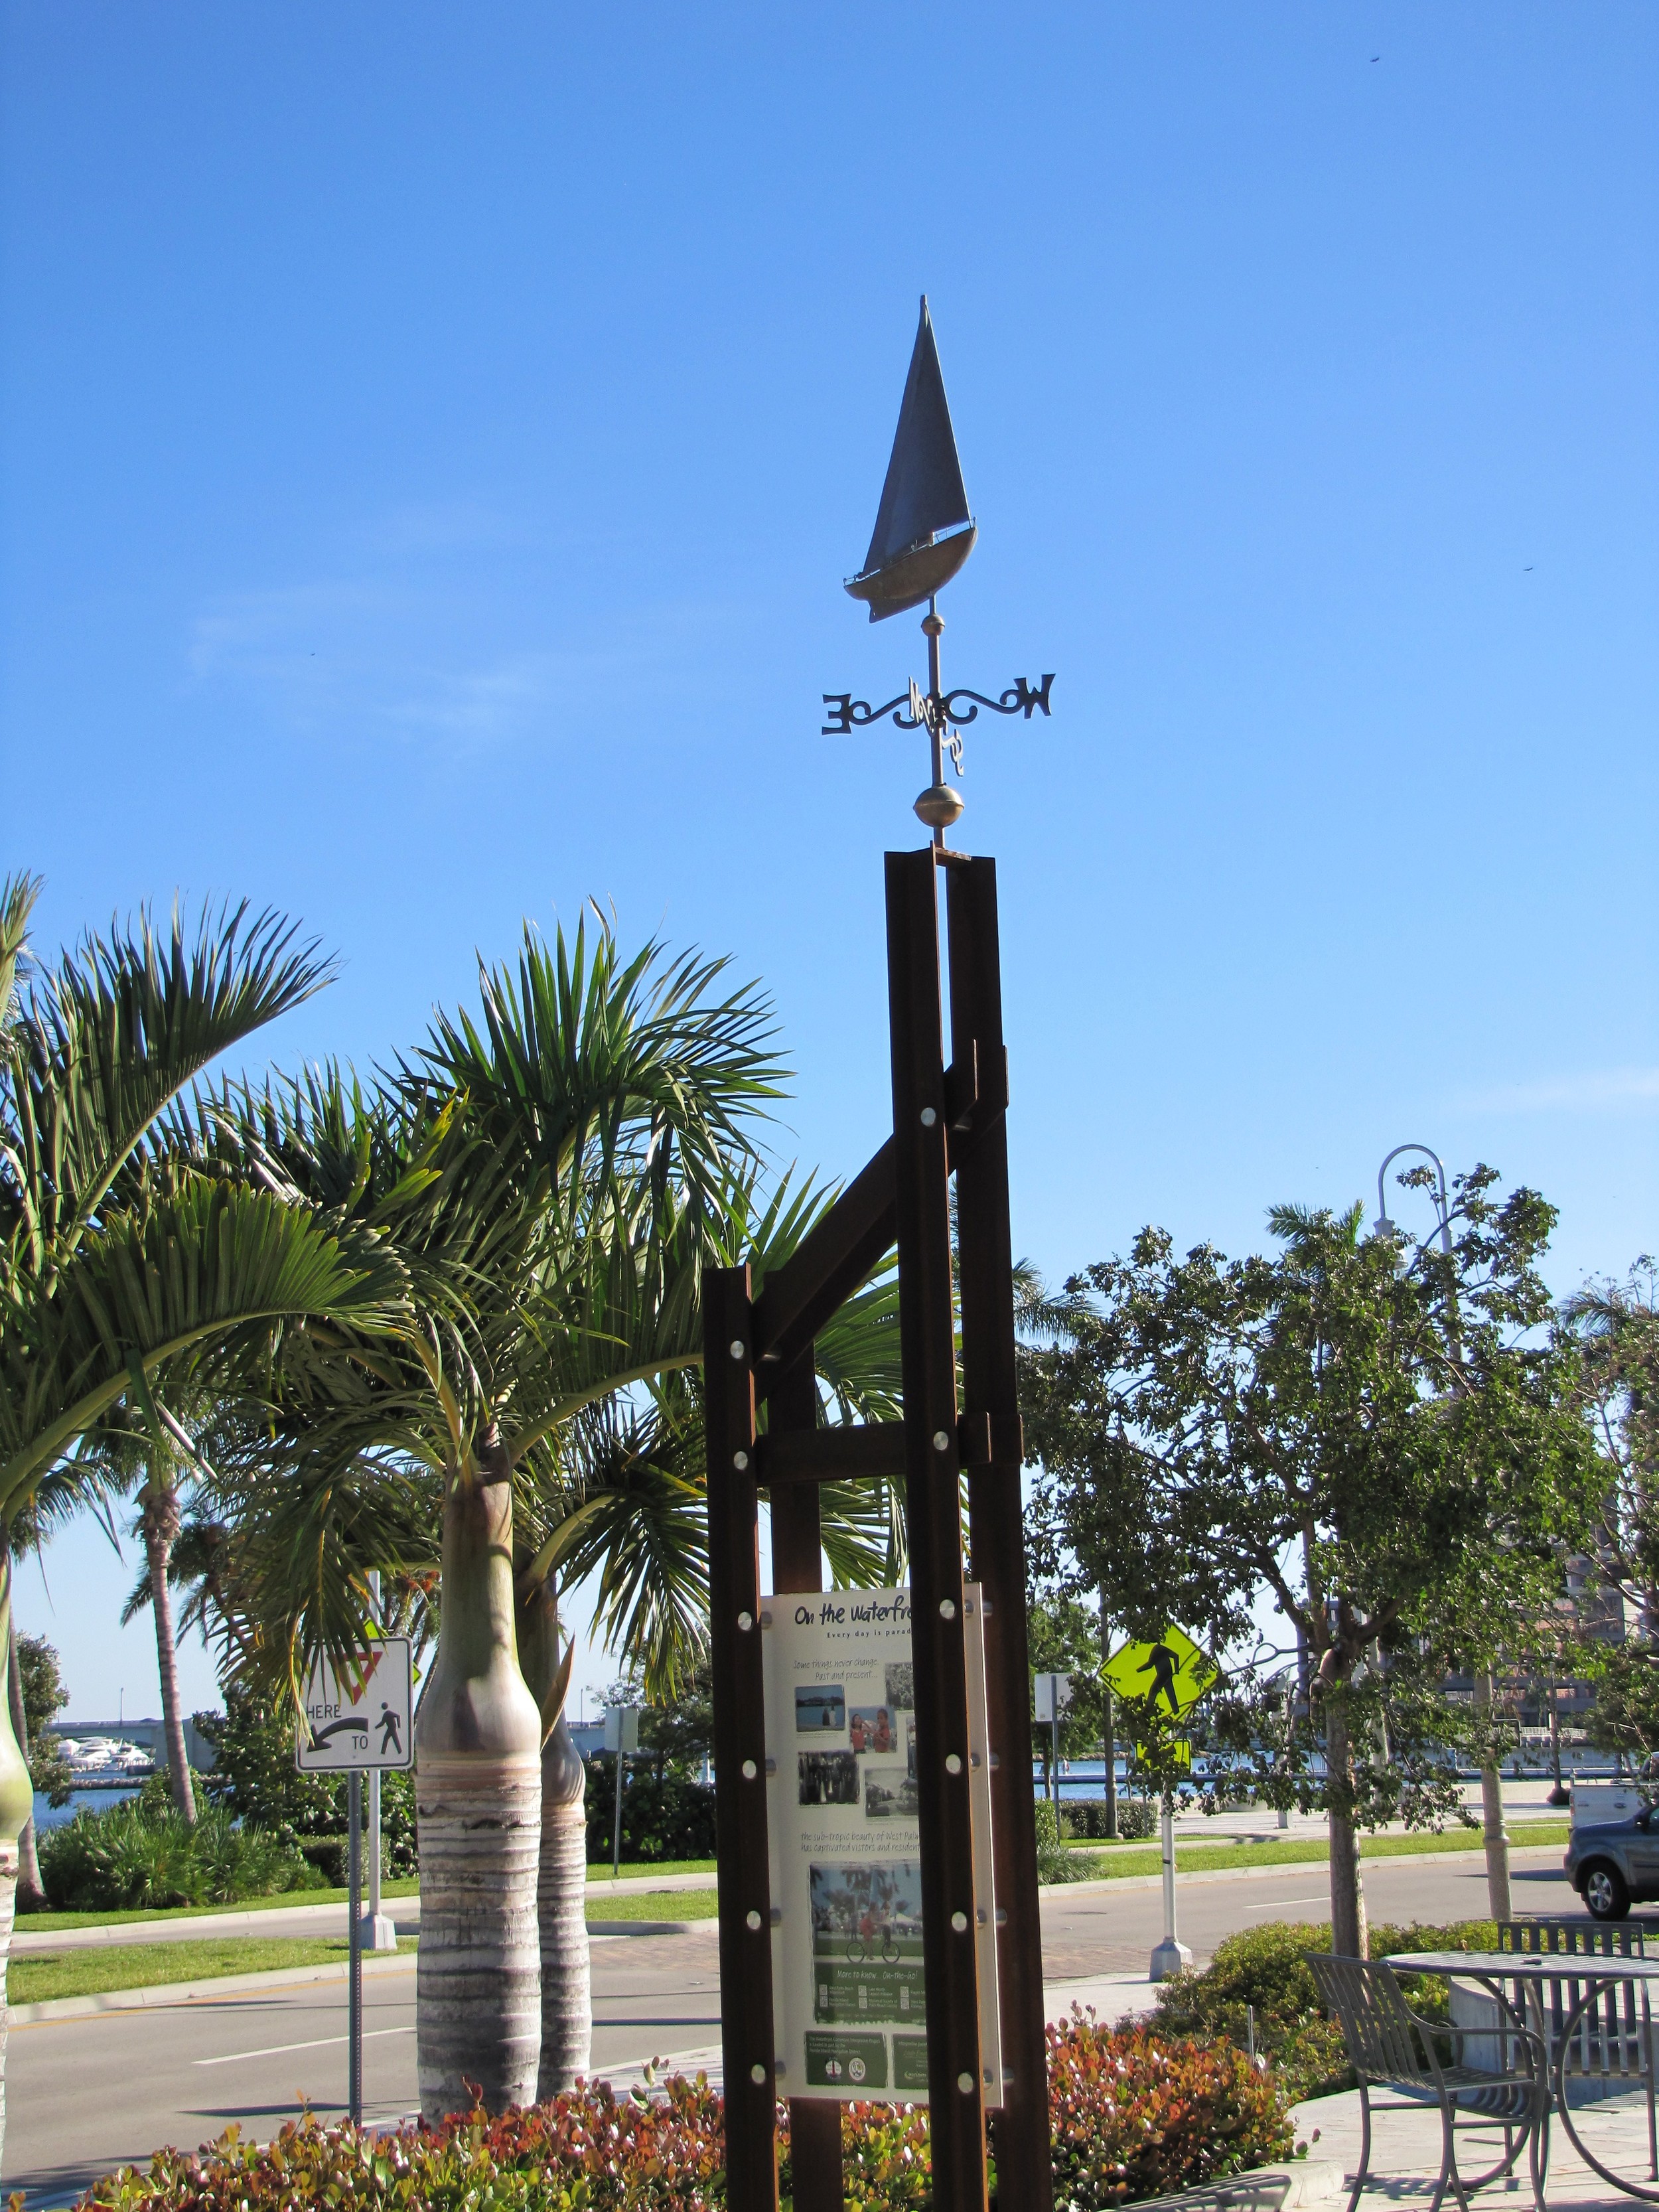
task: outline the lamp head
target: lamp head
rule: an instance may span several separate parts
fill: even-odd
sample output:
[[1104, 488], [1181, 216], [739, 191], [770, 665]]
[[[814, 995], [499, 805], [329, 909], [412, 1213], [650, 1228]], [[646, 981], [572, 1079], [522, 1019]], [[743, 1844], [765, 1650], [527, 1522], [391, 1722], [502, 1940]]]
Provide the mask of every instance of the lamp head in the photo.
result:
[[1409, 1265], [1409, 1240], [1399, 1225], [1385, 1214], [1381, 1214], [1373, 1224], [1373, 1235], [1379, 1239], [1394, 1241], [1395, 1244], [1395, 1265], [1396, 1272], [1403, 1273]]

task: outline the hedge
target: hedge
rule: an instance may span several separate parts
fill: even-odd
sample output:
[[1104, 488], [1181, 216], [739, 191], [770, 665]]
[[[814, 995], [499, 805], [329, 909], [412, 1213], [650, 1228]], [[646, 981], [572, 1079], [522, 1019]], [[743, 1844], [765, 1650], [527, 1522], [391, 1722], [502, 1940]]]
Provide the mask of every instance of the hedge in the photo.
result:
[[[1322, 2010], [1305, 1953], [1330, 1950], [1330, 1925], [1271, 1922], [1224, 1938], [1207, 1967], [1176, 1975], [1160, 1987], [1157, 2027], [1166, 2033], [1238, 2045], [1247, 2041], [1252, 2009], [1256, 2050], [1269, 2060], [1291, 2103], [1351, 2087], [1356, 2083], [1339, 2027]], [[1368, 1950], [1373, 1959], [1407, 1950], [1496, 1950], [1496, 1923], [1486, 1919], [1446, 1924], [1372, 1925]], [[1413, 2008], [1431, 2018], [1446, 2017], [1448, 1988], [1440, 1977], [1403, 1978]]]
[[[87, 2212], [307, 2212], [319, 2203], [339, 2212], [713, 2212], [726, 2203], [722, 2101], [702, 2076], [617, 2097], [605, 2084], [585, 2085], [548, 2103], [492, 2119], [480, 2113], [373, 2135], [306, 2117], [263, 2148], [242, 2142], [235, 2127], [200, 2154], [158, 2151], [147, 2171], [130, 2166], [100, 2179], [78, 2203]], [[1274, 2078], [1222, 2043], [1202, 2046], [1139, 2028], [1115, 2032], [1077, 2011], [1048, 2033], [1056, 2194], [1076, 2212], [1091, 2212], [1193, 2185], [1287, 2156], [1293, 2148], [1285, 2103]], [[915, 2106], [843, 2106], [844, 2196], [850, 2212], [923, 2212], [932, 2203], [927, 2114]], [[781, 2193], [793, 2194], [787, 2106], [779, 2107]]]
[[[640, 1766], [625, 1772], [623, 1808], [622, 1857], [630, 1863], [714, 1857], [715, 1851], [714, 1790], [672, 1770], [660, 1781]], [[600, 1753], [586, 1763], [586, 1852], [588, 1863], [609, 1863], [612, 1858], [615, 1810], [614, 1759]]]

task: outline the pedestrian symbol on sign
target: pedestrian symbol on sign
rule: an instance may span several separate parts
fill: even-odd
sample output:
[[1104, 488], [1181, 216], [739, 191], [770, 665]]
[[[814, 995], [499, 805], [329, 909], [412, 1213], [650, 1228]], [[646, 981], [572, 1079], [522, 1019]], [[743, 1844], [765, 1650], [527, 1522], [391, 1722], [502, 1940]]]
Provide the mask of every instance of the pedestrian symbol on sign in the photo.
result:
[[337, 1672], [326, 1658], [318, 1659], [306, 1686], [303, 1722], [296, 1735], [296, 1763], [303, 1771], [345, 1771], [380, 1768], [408, 1768], [412, 1763], [412, 1671], [410, 1644], [405, 1638], [380, 1638]]

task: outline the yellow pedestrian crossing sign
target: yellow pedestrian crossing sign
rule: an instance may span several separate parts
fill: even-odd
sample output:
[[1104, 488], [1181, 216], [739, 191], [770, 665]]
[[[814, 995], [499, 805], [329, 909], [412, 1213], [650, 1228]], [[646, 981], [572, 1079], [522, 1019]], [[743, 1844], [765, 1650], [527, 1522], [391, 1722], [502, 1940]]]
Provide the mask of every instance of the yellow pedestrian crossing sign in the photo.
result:
[[1171, 1625], [1157, 1643], [1139, 1642], [1125, 1644], [1109, 1659], [1103, 1670], [1103, 1680], [1118, 1696], [1147, 1700], [1174, 1721], [1184, 1717], [1216, 1679], [1218, 1672], [1212, 1662], [1185, 1632]]

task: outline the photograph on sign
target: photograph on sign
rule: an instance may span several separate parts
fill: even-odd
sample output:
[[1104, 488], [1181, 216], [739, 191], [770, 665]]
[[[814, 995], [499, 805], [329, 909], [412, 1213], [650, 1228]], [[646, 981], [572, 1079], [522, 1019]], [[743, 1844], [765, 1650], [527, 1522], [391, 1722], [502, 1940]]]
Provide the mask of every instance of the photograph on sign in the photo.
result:
[[[781, 2086], [787, 2094], [848, 2100], [891, 2093], [925, 2101], [927, 2084], [919, 1810], [908, 1590], [775, 1595], [763, 1612], [773, 1896], [781, 1915], [774, 1932], [775, 1984]], [[1000, 2084], [982, 1651], [976, 1591], [967, 1597], [971, 1776], [981, 2014], [988, 2104], [1000, 2101]]]
[[798, 1686], [794, 1694], [796, 1734], [804, 1735], [817, 1733], [842, 1733], [846, 1728], [845, 1692], [841, 1685]]
[[857, 1802], [860, 1784], [858, 1759], [852, 1751], [800, 1753], [798, 1756], [799, 1801], [801, 1806], [833, 1804], [846, 1805]]
[[372, 1769], [406, 1769], [413, 1765], [411, 1646], [407, 1638], [377, 1638], [349, 1671], [338, 1673], [325, 1657], [315, 1662], [306, 1687], [303, 1719], [296, 1732], [296, 1764], [301, 1771], [346, 1771]]

